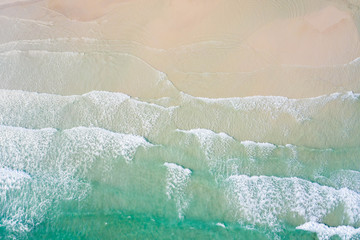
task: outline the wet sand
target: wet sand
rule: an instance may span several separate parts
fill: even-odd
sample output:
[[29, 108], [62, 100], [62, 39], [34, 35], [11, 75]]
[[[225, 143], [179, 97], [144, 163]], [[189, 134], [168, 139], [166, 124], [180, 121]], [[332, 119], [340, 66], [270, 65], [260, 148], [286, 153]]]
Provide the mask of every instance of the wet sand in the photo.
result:
[[[351, 91], [358, 92], [360, 88], [358, 79], [359, 67], [356, 59], [360, 56], [359, 23], [359, 10], [353, 3], [342, 1], [271, 1], [258, 0], [230, 1], [221, 0], [205, 1], [175, 0], [171, 1], [119, 0], [115, 1], [99, 0], [89, 2], [82, 0], [70, 1], [48, 0], [49, 1], [15, 2], [10, 6], [5, 2], [0, 10], [3, 32], [0, 42], [4, 44], [11, 42], [16, 44], [9, 49], [3, 45], [2, 51], [14, 50], [11, 60], [4, 58], [4, 62], [16, 61], [19, 66], [29, 66], [18, 70], [17, 74], [3, 74], [7, 79], [1, 83], [1, 88], [16, 89], [63, 94], [79, 94], [94, 90], [118, 91], [134, 96], [145, 98], [156, 98], [169, 95], [169, 87], [195, 96], [208, 97], [238, 97], [260, 95], [275, 95], [293, 98], [311, 97], [338, 92]], [[59, 81], [52, 87], [46, 78], [18, 86], [13, 78], [25, 77], [31, 68], [32, 62], [41, 61], [46, 51], [64, 53], [59, 57], [45, 54], [54, 64], [49, 64], [46, 72], [56, 75], [63, 74], [62, 86]], [[42, 54], [33, 53], [31, 61], [21, 56], [24, 52], [33, 49]], [[129, 59], [116, 57], [110, 54], [129, 54]], [[55, 66], [67, 63], [72, 64], [59, 71]], [[160, 81], [165, 88], [148, 88], [156, 85]], [[81, 54], [69, 55], [64, 56], [65, 52]], [[33, 69], [34, 77], [39, 70]], [[68, 83], [76, 81], [75, 86]], [[40, 41], [52, 41], [45, 44]], [[14, 21], [17, 27], [13, 29]]]

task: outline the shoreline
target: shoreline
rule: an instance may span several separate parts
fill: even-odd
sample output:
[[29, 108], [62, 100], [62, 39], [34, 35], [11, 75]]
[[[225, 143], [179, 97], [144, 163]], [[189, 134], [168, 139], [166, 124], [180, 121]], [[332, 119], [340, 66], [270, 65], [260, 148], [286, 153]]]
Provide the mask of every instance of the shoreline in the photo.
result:
[[[335, 92], [360, 91], [356, 59], [360, 57], [360, 40], [354, 13], [344, 4], [331, 4], [326, 1], [320, 1], [316, 3], [305, 1], [303, 6], [280, 5], [283, 9], [276, 8], [269, 3], [263, 7], [244, 0], [242, 7], [231, 1], [217, 0], [209, 4], [202, 0], [196, 2], [175, 0], [162, 2], [158, 0], [149, 1], [135, 0], [109, 2], [105, 0], [98, 0], [84, 5], [84, 0], [70, 1], [47, 0], [28, 3], [28, 9], [15, 6], [0, 10], [0, 14], [6, 18], [2, 19], [4, 28], [11, 32], [0, 41], [4, 43], [22, 41], [21, 45], [15, 44], [8, 47], [15, 53], [8, 56], [2, 56], [0, 60], [10, 67], [17, 65], [17, 74], [3, 73], [3, 82], [0, 88], [19, 89], [63, 94], [84, 93], [93, 90], [118, 91], [137, 97], [156, 98], [168, 95], [168, 86], [172, 84], [181, 91], [194, 96], [215, 98], [277, 95], [292, 98], [301, 98], [314, 97]], [[38, 79], [41, 75], [35, 67], [36, 63], [46, 66], [48, 74]], [[20, 16], [26, 20], [17, 29], [10, 28]], [[42, 39], [53, 39], [48, 43], [36, 43]], [[116, 56], [118, 53], [129, 54], [129, 58]], [[164, 79], [169, 82], [164, 85], [156, 85]], [[59, 79], [52, 85], [50, 79], [54, 77]], [[255, 17], [248, 13], [257, 10]], [[85, 15], [80, 11], [82, 7], [87, 11]], [[64, 52], [80, 53], [70, 55]], [[61, 71], [55, 66], [63, 66]], [[31, 35], [27, 29], [32, 29]], [[27, 74], [31, 68], [32, 74]], [[77, 83], [68, 86], [70, 82]], [[32, 50], [39, 50], [40, 54]]]

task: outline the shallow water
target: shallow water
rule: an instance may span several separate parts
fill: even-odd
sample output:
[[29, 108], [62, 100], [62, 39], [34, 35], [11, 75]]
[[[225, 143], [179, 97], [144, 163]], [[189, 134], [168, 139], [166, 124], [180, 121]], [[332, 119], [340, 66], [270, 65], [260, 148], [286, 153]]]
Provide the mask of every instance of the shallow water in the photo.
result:
[[[359, 96], [348, 94], [301, 100], [282, 100], [291, 106], [278, 111], [277, 115], [269, 116], [267, 107], [276, 105], [276, 101], [260, 105], [262, 97], [247, 99], [205, 100], [189, 97], [179, 106], [164, 107], [157, 104], [140, 101], [119, 93], [93, 92], [80, 96], [63, 96], [3, 90], [1, 94], [1, 153], [2, 233], [19, 238], [37, 238], [44, 235], [48, 238], [71, 238], [78, 236], [95, 239], [99, 236], [126, 238], [167, 238], [172, 235], [176, 238], [190, 237], [199, 238], [282, 238], [306, 236], [310, 239], [315, 235], [295, 229], [306, 223], [314, 223], [300, 229], [318, 229], [316, 224], [325, 224], [331, 227], [323, 236], [330, 236], [337, 226], [359, 227], [360, 221], [359, 169], [357, 163], [360, 152], [357, 136], [346, 129], [358, 129]], [[260, 121], [253, 130], [246, 133], [241, 131], [241, 126], [264, 118], [274, 122], [275, 126], [287, 126], [288, 135], [280, 139], [290, 144], [277, 143], [273, 133], [280, 130]], [[342, 119], [332, 119], [337, 125], [330, 122], [325, 128], [319, 111], [311, 111], [315, 107], [342, 112]], [[270, 143], [255, 142], [253, 138], [259, 136], [275, 140]], [[331, 133], [326, 138], [317, 136], [328, 127], [333, 125]], [[309, 137], [305, 133], [314, 129], [320, 129]], [[224, 133], [233, 130], [236, 138]], [[218, 133], [211, 131], [211, 127], [220, 128]], [[315, 147], [304, 145], [313, 141]], [[346, 237], [358, 232], [354, 229]], [[229, 116], [227, 121], [222, 120], [224, 115]], [[233, 112], [243, 116], [232, 115], [227, 112]], [[305, 136], [295, 136], [297, 131]], [[348, 111], [352, 114], [348, 117], [344, 114]], [[335, 108], [339, 103], [342, 110]], [[207, 112], [198, 109], [205, 108]]]
[[[80, 1], [0, 1], [0, 153], [0, 239], [305, 239], [360, 239], [360, 170], [358, 162], [360, 155], [360, 91], [358, 51], [359, 6], [356, 1], [213, 1], [207, 4], [203, 1], [119, 1], [113, 5], [105, 1], [96, 1], [86, 6]], [[278, 25], [303, 29], [301, 41], [295, 40], [293, 31], [278, 30]], [[322, 48], [307, 45], [308, 40], [324, 42]], [[284, 52], [273, 50], [284, 42], [289, 43]], [[310, 32], [306, 21], [317, 27], [320, 33]], [[293, 49], [294, 44], [303, 48], [305, 54]], [[262, 45], [259, 36], [271, 43]]]

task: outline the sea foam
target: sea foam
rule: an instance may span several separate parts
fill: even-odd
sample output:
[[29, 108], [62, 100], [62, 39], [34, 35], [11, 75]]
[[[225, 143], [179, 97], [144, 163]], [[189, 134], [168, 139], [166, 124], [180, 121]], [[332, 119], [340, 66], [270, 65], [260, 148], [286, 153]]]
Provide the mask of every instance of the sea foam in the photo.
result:
[[315, 222], [308, 222], [296, 228], [300, 229], [313, 232], [316, 232], [319, 239], [320, 240], [327, 240], [334, 236], [338, 236], [343, 240], [357, 239], [360, 238], [360, 228], [355, 228], [351, 226], [344, 226], [330, 227], [324, 224], [319, 223]]
[[253, 224], [260, 224], [274, 227], [283, 222], [289, 222], [300, 225], [306, 222], [315, 222], [331, 224], [337, 226], [341, 225], [358, 226], [360, 223], [360, 195], [346, 188], [336, 189], [326, 186], [322, 186], [316, 183], [294, 177], [290, 178], [283, 178], [264, 176], [254, 176], [238, 175], [227, 178], [227, 193], [229, 201], [238, 217], [238, 220]]
[[174, 200], [175, 202], [178, 213], [178, 218], [183, 219], [184, 212], [187, 208], [189, 204], [189, 196], [185, 192], [186, 188], [189, 183], [191, 175], [191, 170], [182, 167], [176, 164], [172, 163], [167, 163], [167, 162], [163, 164], [167, 169], [166, 193], [169, 200]]

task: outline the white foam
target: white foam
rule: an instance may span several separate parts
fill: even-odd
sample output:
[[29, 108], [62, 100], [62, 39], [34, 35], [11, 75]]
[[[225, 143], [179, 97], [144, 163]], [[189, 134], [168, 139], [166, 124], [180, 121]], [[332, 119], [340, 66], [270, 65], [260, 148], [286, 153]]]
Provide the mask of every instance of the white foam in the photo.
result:
[[76, 128], [70, 129], [63, 131], [66, 135], [66, 140], [70, 140], [65, 144], [69, 144], [69, 147], [73, 146], [75, 152], [82, 152], [88, 157], [88, 161], [95, 160], [96, 157], [104, 155], [111, 157], [112, 159], [116, 159], [120, 156], [124, 158], [126, 162], [130, 163], [134, 157], [137, 150], [140, 146], [148, 147], [153, 145], [146, 141], [143, 137], [137, 136], [130, 134], [124, 134], [111, 132], [103, 129], [97, 128], [92, 128], [78, 127]]
[[221, 132], [220, 133], [216, 133], [211, 130], [207, 129], [201, 129], [200, 128], [196, 129], [184, 130], [176, 129], [177, 132], [185, 133], [188, 136], [195, 136], [208, 159], [213, 158], [211, 157], [215, 154], [214, 152], [215, 148], [220, 148], [222, 152], [226, 151], [225, 146], [227, 142], [235, 142], [235, 140], [230, 136], [225, 133]]
[[6, 168], [0, 168], [0, 194], [1, 198], [6, 200], [6, 195], [7, 191], [14, 189], [20, 190], [21, 189], [21, 185], [28, 180], [32, 179], [31, 178], [27, 173], [21, 171], [13, 170]]
[[[184, 105], [172, 107], [165, 107], [132, 98], [126, 94], [94, 91], [83, 95], [69, 96], [63, 96], [48, 94], [40, 94], [21, 91], [0, 90], [0, 124], [30, 128], [41, 128], [50, 127], [64, 129], [78, 126], [106, 128], [114, 132], [120, 132], [143, 136], [155, 142], [168, 131], [176, 128], [185, 129], [189, 128], [187, 140], [194, 142], [196, 137], [208, 159], [215, 159], [213, 152], [217, 153], [218, 159], [223, 158], [225, 153], [235, 141], [229, 134], [240, 140], [248, 140], [255, 142], [271, 142], [278, 145], [288, 142], [299, 145], [310, 139], [308, 145], [316, 144], [316, 148], [333, 147], [356, 144], [358, 137], [352, 129], [357, 129], [356, 115], [358, 115], [357, 104], [353, 104], [352, 98], [346, 100], [346, 107], [342, 102], [340, 94], [337, 98], [333, 112], [345, 110], [344, 115], [339, 114], [331, 120], [339, 122], [329, 138], [321, 138], [314, 132], [314, 139], [310, 136], [300, 136], [304, 133], [311, 134], [311, 129], [320, 128], [323, 132], [327, 128], [318, 120], [323, 120], [325, 115], [330, 108], [325, 106], [320, 113], [308, 114], [315, 119], [304, 124], [298, 123], [287, 116], [281, 115], [278, 120], [269, 123], [263, 120], [268, 117], [268, 113], [262, 111], [245, 113], [234, 111], [231, 107], [217, 106], [199, 106], [203, 104], [193, 99]], [[244, 141], [244, 146], [250, 159], [268, 158], [272, 148], [269, 144], [250, 144]], [[208, 121], [202, 113], [198, 115], [188, 114], [202, 109], [210, 110], [207, 114], [211, 117], [216, 117], [215, 121]], [[284, 133], [283, 138], [271, 135], [274, 131]], [[227, 119], [221, 121], [221, 114], [229, 114]], [[254, 126], [250, 131], [248, 125]], [[305, 104], [311, 106], [311, 101]], [[296, 105], [303, 105], [299, 101]], [[285, 132], [292, 133], [286, 136]], [[355, 110], [355, 114], [350, 113]]]
[[[51, 128], [38, 130], [15, 127], [0, 126], [0, 203], [1, 207], [0, 212], [1, 217], [0, 225], [11, 231], [19, 232], [30, 231], [33, 227], [42, 222], [50, 208], [55, 209], [60, 200], [80, 200], [86, 197], [91, 188], [87, 181], [97, 177], [98, 173], [102, 174], [97, 181], [107, 181], [108, 173], [114, 164], [124, 164], [118, 161], [123, 158], [125, 164], [130, 164], [140, 146], [145, 148], [153, 146], [142, 137], [129, 134], [114, 133], [100, 128], [92, 128], [78, 127], [61, 131]], [[29, 173], [30, 175], [21, 171], [9, 170], [9, 168], [23, 170]], [[96, 167], [96, 174], [92, 175]], [[95, 163], [100, 161], [100, 165]]]
[[215, 224], [217, 225], [215, 226], [223, 227], [221, 228], [226, 228], [225, 224], [219, 222]]
[[307, 231], [316, 232], [319, 239], [320, 240], [327, 240], [329, 239], [333, 236], [338, 236], [343, 240], [348, 240], [352, 239], [356, 234], [357, 238], [356, 239], [360, 238], [360, 228], [355, 228], [351, 226], [344, 226], [330, 227], [324, 224], [315, 222], [308, 222], [298, 227], [295, 229], [299, 229]]
[[178, 165], [174, 163], [170, 163], [166, 162], [164, 165], [167, 169], [166, 190], [166, 194], [169, 200], [174, 200], [178, 213], [178, 217], [182, 220], [184, 216], [184, 212], [188, 206], [190, 201], [189, 196], [187, 196], [185, 192], [186, 188], [189, 183], [191, 175], [191, 170]]
[[13, 127], [3, 126], [0, 125], [0, 166], [7, 167], [14, 169], [19, 169], [24, 170], [30, 174], [36, 169], [40, 167], [39, 165], [40, 161], [46, 157], [49, 146], [52, 140], [55, 133], [57, 132], [56, 129], [47, 128], [39, 130], [34, 130], [17, 127]]
[[359, 63], [360, 61], [360, 57], [356, 58], [350, 62], [346, 64], [343, 65], [355, 65]]
[[182, 98], [186, 101], [192, 100], [193, 101], [201, 101], [207, 104], [217, 104], [233, 108], [237, 111], [246, 111], [244, 112], [261, 111], [268, 112], [271, 116], [274, 119], [285, 113], [289, 114], [295, 118], [299, 122], [310, 120], [310, 116], [315, 113], [317, 108], [321, 107], [328, 103], [337, 99], [345, 100], [350, 98], [359, 100], [359, 95], [351, 92], [347, 92], [345, 93], [333, 93], [329, 95], [324, 95], [316, 97], [300, 99], [292, 99], [280, 96], [256, 96], [244, 97], [222, 98], [213, 98], [195, 97], [185, 94], [181, 94]]
[[329, 179], [330, 179], [333, 184], [338, 188], [347, 188], [356, 192], [360, 194], [360, 173], [359, 171], [349, 170], [340, 170], [331, 174]]
[[[31, 183], [33, 179], [27, 173], [20, 171], [7, 168], [0, 168], [0, 217], [0, 227], [5, 227], [5, 228], [17, 231], [29, 231], [31, 227], [28, 225], [31, 225], [31, 217], [26, 217], [30, 214], [27, 210], [28, 204], [32, 199], [29, 195], [25, 200], [24, 196], [28, 190]], [[36, 215], [36, 211], [31, 214]], [[31, 194], [34, 196], [34, 193]]]
[[355, 101], [358, 100], [359, 100], [360, 96], [360, 94], [358, 93], [354, 93], [351, 91], [349, 91], [347, 92], [343, 94], [342, 94], [341, 98], [342, 100], [346, 100], [350, 99]]
[[[226, 152], [227, 150], [227, 144], [235, 144], [238, 142], [234, 138], [227, 134], [222, 132], [216, 133], [208, 129], [199, 129], [181, 130], [177, 129], [176, 132], [181, 132], [187, 134], [196, 136], [198, 140], [208, 157], [215, 155], [213, 151], [216, 146], [223, 145], [223, 151]], [[239, 143], [244, 146], [247, 153], [250, 159], [254, 160], [257, 156], [265, 158], [269, 156], [277, 146], [271, 143], [261, 142], [257, 142], [246, 140]]]
[[285, 221], [291, 220], [300, 222], [303, 221], [324, 222], [329, 214], [339, 211], [340, 216], [337, 216], [333, 221], [338, 224], [356, 225], [360, 223], [360, 195], [352, 191], [345, 188], [338, 190], [330, 187], [324, 186], [294, 177], [290, 178], [284, 178], [261, 176], [255, 176], [251, 177], [244, 175], [230, 176], [226, 181], [228, 183], [227, 192], [229, 202], [234, 208], [235, 212], [238, 216], [238, 220], [253, 224], [263, 224], [271, 226], [276, 226]]
[[144, 102], [133, 98], [125, 94], [117, 93], [95, 91], [82, 95], [66, 96], [62, 96], [51, 94], [43, 94], [14, 90], [0, 90], [0, 125], [9, 125], [30, 128], [42, 128], [50, 126], [56, 128], [69, 128], [79, 126], [90, 126], [105, 127], [116, 132], [122, 132], [145, 136], [149, 134], [155, 134], [170, 122], [174, 107], [164, 107], [151, 103]]
[[245, 141], [241, 141], [241, 145], [242, 144], [247, 147], [251, 146], [255, 146], [254, 145], [259, 147], [268, 148], [272, 148], [277, 147], [273, 144], [269, 143], [256, 142], [247, 140]]
[[[303, 163], [298, 160], [298, 147], [294, 145], [288, 144], [286, 146], [263, 142], [256, 142], [248, 140], [239, 142], [225, 133], [216, 133], [207, 129], [199, 129], [181, 130], [177, 129], [176, 131], [184, 135], [177, 136], [174, 144], [193, 149], [196, 145], [196, 152], [203, 154], [209, 169], [210, 173], [216, 175], [216, 181], [219, 182], [232, 175], [243, 174], [251, 175], [253, 174], [258, 175], [264, 172], [277, 172], [277, 170], [271, 170], [274, 164], [278, 164], [284, 169], [281, 172], [289, 176], [295, 175], [308, 176], [305, 172]], [[312, 151], [312, 149], [302, 147], [300, 151]], [[283, 156], [278, 162], [276, 159], [279, 154]]]
[[139, 147], [149, 147], [153, 145], [142, 137], [130, 134], [115, 133], [104, 129], [93, 127], [94, 128], [78, 127], [61, 131], [51, 128], [35, 130], [16, 127], [0, 126], [0, 130], [2, 133], [0, 136], [0, 165], [9, 166], [20, 169], [25, 169], [28, 171], [34, 171], [35, 163], [40, 161], [48, 156], [50, 150], [55, 147], [67, 149], [62, 153], [62, 157], [70, 158], [72, 154], [79, 154], [81, 151], [84, 156], [79, 159], [89, 162], [94, 161], [99, 156], [115, 158], [122, 157], [129, 164], [134, 157], [136, 152]]
[[273, 151], [277, 147], [273, 144], [269, 143], [262, 143], [250, 141], [242, 141], [241, 144], [244, 145], [244, 146], [249, 158], [254, 161], [255, 160], [257, 156], [259, 156], [263, 158], [267, 158]]
[[101, 91], [93, 91], [83, 95], [85, 97], [91, 100], [94, 104], [103, 106], [109, 109], [115, 109], [125, 101], [130, 99], [130, 96], [127, 95], [122, 93], [113, 93], [109, 94], [109, 92]]
[[195, 135], [198, 139], [202, 146], [204, 146], [208, 143], [209, 143], [215, 138], [219, 138], [225, 141], [228, 140], [234, 140], [233, 138], [225, 133], [221, 132], [219, 133], [215, 133], [213, 130], [199, 128], [197, 129], [184, 130], [176, 129], [176, 131], [186, 133], [184, 134], [188, 134]]
[[225, 133], [216, 133], [210, 130], [206, 129], [199, 129], [181, 130], [177, 129], [176, 131], [185, 134], [185, 139], [183, 144], [189, 146], [194, 143], [192, 142], [195, 136], [195, 142], [200, 145], [200, 150], [204, 155], [208, 165], [210, 169], [208, 170], [212, 173], [215, 173], [224, 166], [225, 162], [224, 161], [228, 156], [228, 150], [231, 149], [231, 145], [237, 142], [230, 136]]

